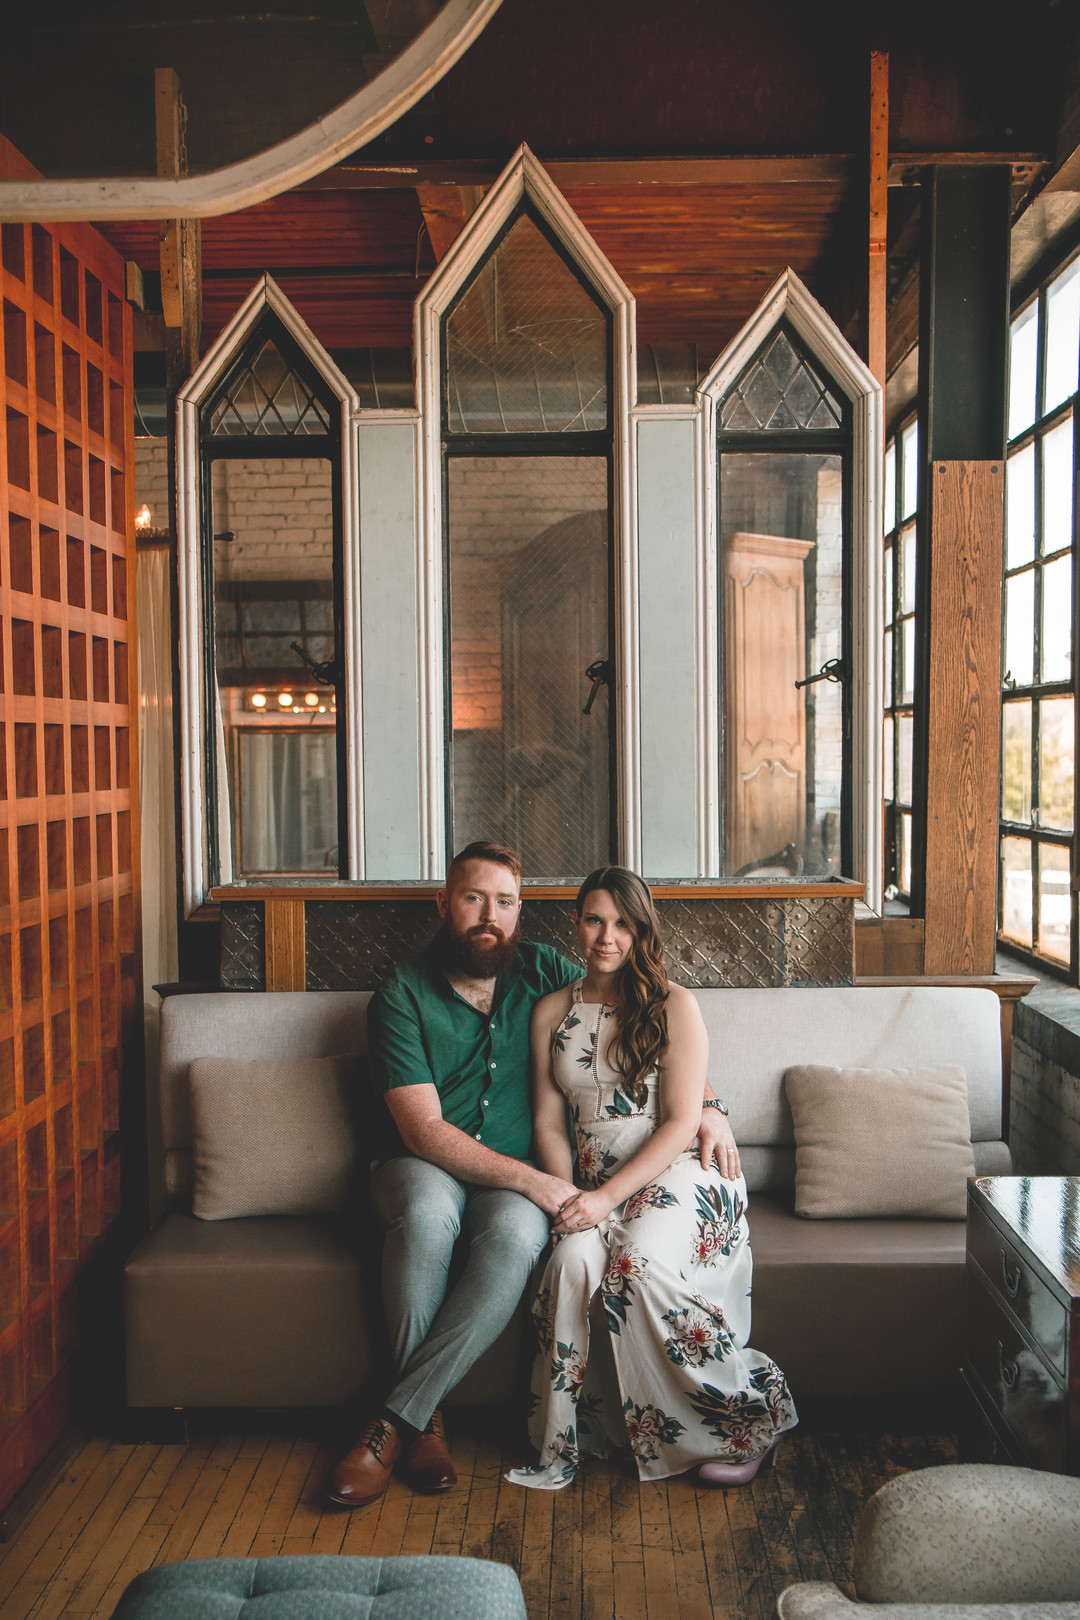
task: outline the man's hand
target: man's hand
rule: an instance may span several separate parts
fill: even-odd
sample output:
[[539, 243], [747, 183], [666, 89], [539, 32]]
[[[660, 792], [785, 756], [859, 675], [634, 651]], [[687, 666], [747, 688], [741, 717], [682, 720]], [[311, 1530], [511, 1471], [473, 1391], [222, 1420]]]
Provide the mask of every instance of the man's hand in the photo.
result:
[[525, 1194], [553, 1220], [557, 1217], [561, 1208], [569, 1201], [577, 1197], [579, 1190], [574, 1184], [560, 1177], [540, 1171], [533, 1171], [521, 1189]]
[[722, 1176], [731, 1181], [740, 1175], [740, 1159], [738, 1150], [728, 1118], [716, 1108], [704, 1108], [698, 1130], [701, 1166], [708, 1170], [714, 1158]]

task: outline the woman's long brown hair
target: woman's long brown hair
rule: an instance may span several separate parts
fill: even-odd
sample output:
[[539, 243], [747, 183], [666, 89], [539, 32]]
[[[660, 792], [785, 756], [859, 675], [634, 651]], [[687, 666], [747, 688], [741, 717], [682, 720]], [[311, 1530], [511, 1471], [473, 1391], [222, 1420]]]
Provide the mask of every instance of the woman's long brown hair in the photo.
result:
[[667, 1002], [669, 987], [658, 920], [649, 889], [637, 873], [615, 866], [596, 870], [587, 877], [578, 892], [576, 910], [580, 918], [589, 893], [599, 890], [608, 892], [634, 937], [629, 955], [615, 978], [617, 1033], [610, 1051], [611, 1060], [623, 1077], [628, 1094], [637, 1107], [643, 1107], [647, 1094], [646, 1077], [659, 1065], [668, 1043]]

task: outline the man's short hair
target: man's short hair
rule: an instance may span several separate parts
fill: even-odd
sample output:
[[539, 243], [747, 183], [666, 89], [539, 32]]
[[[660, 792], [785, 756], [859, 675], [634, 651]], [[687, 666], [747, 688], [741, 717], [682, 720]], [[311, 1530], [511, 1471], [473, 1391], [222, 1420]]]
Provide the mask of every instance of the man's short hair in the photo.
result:
[[474, 841], [468, 845], [455, 855], [448, 869], [446, 879], [446, 888], [451, 887], [453, 879], [467, 862], [478, 860], [499, 864], [510, 870], [519, 889], [521, 881], [521, 862], [516, 853], [506, 846], [485, 841]]

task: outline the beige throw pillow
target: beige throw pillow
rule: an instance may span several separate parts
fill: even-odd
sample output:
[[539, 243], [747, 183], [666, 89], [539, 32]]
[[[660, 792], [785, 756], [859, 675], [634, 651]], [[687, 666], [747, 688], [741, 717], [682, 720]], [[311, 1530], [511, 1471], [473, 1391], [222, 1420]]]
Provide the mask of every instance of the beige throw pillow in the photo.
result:
[[785, 1084], [793, 1118], [796, 1147], [796, 1214], [813, 1218], [862, 1217], [922, 1217], [962, 1220], [966, 1212], [967, 1178], [974, 1175], [965, 1071], [958, 1066], [899, 1069], [844, 1068], [807, 1064], [786, 1070]]
[[289, 1215], [337, 1212], [343, 1207], [356, 1152], [349, 1105], [357, 1061], [354, 1055], [321, 1058], [247, 1061], [219, 1058], [200, 1058], [189, 1064], [194, 1164], [193, 1214], [202, 1219], [217, 1220], [268, 1214]]

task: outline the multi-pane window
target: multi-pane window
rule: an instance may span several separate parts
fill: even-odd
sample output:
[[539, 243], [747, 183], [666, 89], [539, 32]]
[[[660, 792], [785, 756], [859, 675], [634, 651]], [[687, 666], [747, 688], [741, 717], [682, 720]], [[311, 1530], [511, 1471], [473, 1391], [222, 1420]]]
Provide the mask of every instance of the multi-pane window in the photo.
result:
[[883, 505], [885, 534], [883, 560], [883, 774], [886, 826], [885, 865], [885, 896], [909, 898], [911, 887], [912, 772], [914, 711], [916, 519], [918, 492], [918, 425], [913, 417], [890, 440], [886, 448]]
[[1076, 411], [1080, 352], [1080, 258], [1051, 278], [1013, 320], [1011, 330], [1006, 512], [999, 927], [1003, 940], [1076, 974], [1076, 916], [1070, 878], [1073, 861], [1075, 750], [1075, 647], [1073, 565], [1075, 530]]

